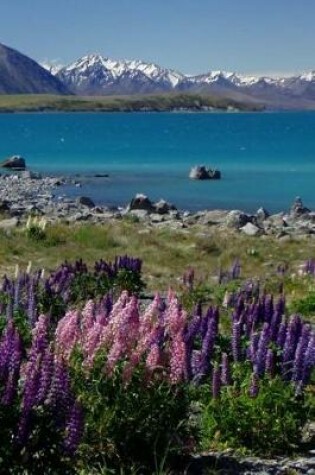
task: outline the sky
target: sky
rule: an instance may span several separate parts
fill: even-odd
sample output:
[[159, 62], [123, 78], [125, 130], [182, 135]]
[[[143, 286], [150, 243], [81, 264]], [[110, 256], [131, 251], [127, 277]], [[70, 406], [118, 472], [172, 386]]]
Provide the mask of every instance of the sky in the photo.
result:
[[315, 69], [315, 0], [50, 0], [0, 0], [0, 42], [16, 49], [40, 62], [54, 60], [63, 64], [67, 64], [86, 54], [97, 53], [116, 59], [140, 59], [154, 62], [163, 66], [176, 69], [187, 74], [194, 74], [215, 70], [226, 70], [249, 74], [264, 74], [283, 75]]

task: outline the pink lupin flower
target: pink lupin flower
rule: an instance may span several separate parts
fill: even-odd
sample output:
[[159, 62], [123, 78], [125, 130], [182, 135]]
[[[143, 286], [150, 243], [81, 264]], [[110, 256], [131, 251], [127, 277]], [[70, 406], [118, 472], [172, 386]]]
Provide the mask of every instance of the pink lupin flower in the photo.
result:
[[120, 324], [121, 313], [128, 303], [129, 299], [127, 291], [123, 291], [113, 307], [109, 317], [109, 321], [107, 325], [105, 330], [102, 335], [102, 344], [106, 347], [110, 346], [113, 342], [118, 328]]
[[160, 296], [157, 294], [154, 299], [152, 303], [148, 306], [144, 313], [141, 317], [139, 324], [138, 342], [136, 347], [131, 358], [135, 364], [140, 360], [141, 356], [149, 350], [151, 345], [151, 342], [154, 341], [159, 325], [158, 317], [159, 317]]
[[77, 343], [81, 342], [80, 315], [78, 311], [70, 311], [60, 320], [57, 326], [55, 334], [56, 338], [56, 343], [57, 351], [61, 354], [67, 359], [69, 359], [73, 350]]
[[150, 350], [146, 359], [146, 366], [149, 371], [152, 372], [161, 364], [161, 351], [159, 345], [155, 343], [155, 344], [152, 345]]
[[115, 323], [113, 330], [114, 343], [109, 352], [106, 368], [111, 373], [117, 361], [123, 357], [128, 358], [132, 353], [137, 341], [139, 326], [139, 317], [138, 302], [137, 298], [133, 296], [126, 305], [126, 307], [121, 310], [120, 314], [117, 314]]
[[95, 318], [94, 314], [95, 310], [95, 303], [91, 300], [89, 300], [84, 307], [82, 311], [82, 319], [81, 323], [83, 331], [84, 330], [89, 329], [94, 326]]
[[185, 374], [186, 362], [186, 345], [183, 339], [181, 334], [177, 334], [171, 343], [170, 350], [170, 380], [173, 384], [177, 384], [183, 380]]

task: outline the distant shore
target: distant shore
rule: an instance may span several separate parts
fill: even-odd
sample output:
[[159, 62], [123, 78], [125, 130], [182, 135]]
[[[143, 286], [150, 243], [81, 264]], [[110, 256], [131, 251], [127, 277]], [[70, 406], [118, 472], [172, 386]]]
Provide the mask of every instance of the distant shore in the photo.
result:
[[70, 224], [85, 222], [100, 224], [115, 220], [128, 219], [143, 223], [144, 227], [167, 228], [179, 230], [194, 226], [208, 227], [240, 232], [250, 236], [257, 236], [261, 237], [271, 235], [283, 240], [298, 238], [315, 237], [315, 213], [305, 206], [300, 198], [296, 199], [289, 211], [273, 214], [262, 208], [251, 214], [236, 209], [224, 210], [203, 210], [196, 212], [178, 210], [175, 204], [171, 204], [163, 200], [155, 203], [151, 201], [149, 197], [140, 194], [130, 198], [129, 204], [124, 207], [117, 207], [97, 206], [90, 197], [84, 196], [84, 192], [75, 198], [70, 197], [63, 189], [66, 184], [80, 189], [81, 184], [76, 177], [65, 177], [44, 176], [27, 171], [0, 175], [0, 211], [2, 219], [0, 223], [0, 229], [10, 228], [25, 223], [29, 216], [36, 216], [44, 218], [48, 222], [64, 222]]
[[224, 111], [231, 112], [235, 111], [244, 112], [263, 111], [265, 107], [257, 103], [247, 103], [223, 97], [214, 97], [210, 95], [177, 93], [170, 94], [139, 95], [123, 96], [100, 96], [96, 97], [88, 96], [36, 95], [0, 95], [0, 113], [27, 112], [207, 112]]

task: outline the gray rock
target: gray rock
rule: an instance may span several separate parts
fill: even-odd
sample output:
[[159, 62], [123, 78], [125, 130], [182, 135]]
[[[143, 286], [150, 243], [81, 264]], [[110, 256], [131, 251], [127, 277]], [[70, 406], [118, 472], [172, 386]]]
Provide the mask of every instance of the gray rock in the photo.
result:
[[311, 210], [306, 207], [305, 207], [300, 197], [296, 197], [296, 198], [290, 210], [290, 215], [295, 216], [293, 217], [298, 217], [309, 213], [310, 211]]
[[143, 209], [134, 209], [129, 212], [130, 215], [135, 217], [141, 220], [142, 220], [148, 217], [149, 213], [147, 210]]
[[91, 198], [84, 196], [82, 196], [77, 199], [77, 203], [80, 205], [82, 205], [89, 208], [94, 208], [95, 206], [95, 204]]
[[5, 230], [11, 229], [17, 227], [19, 223], [19, 220], [15, 217], [13, 217], [13, 218], [1, 220], [0, 223], [0, 229]]
[[231, 228], [238, 229], [246, 225], [250, 220], [249, 216], [242, 212], [243, 211], [235, 210], [231, 210], [227, 215], [225, 220], [225, 224], [226, 226]]
[[165, 221], [165, 216], [166, 215], [162, 214], [155, 213], [150, 215], [150, 221], [153, 223], [159, 223]]
[[256, 217], [256, 221], [259, 225], [263, 224], [264, 221], [270, 216], [269, 212], [262, 207], [258, 209], [255, 216]]
[[151, 201], [146, 195], [142, 194], [137, 194], [131, 201], [127, 207], [127, 211], [140, 210], [144, 210], [148, 212], [149, 213], [155, 212], [155, 208]]
[[0, 166], [4, 168], [12, 169], [17, 170], [25, 170], [26, 166], [25, 159], [22, 157], [18, 155], [14, 156], [13, 156], [3, 161]]
[[153, 205], [156, 212], [157, 213], [162, 215], [167, 214], [171, 211], [177, 211], [177, 208], [173, 205], [162, 199], [161, 199]]
[[191, 169], [189, 174], [189, 178], [197, 180], [221, 179], [221, 173], [219, 170], [207, 168], [203, 165], [199, 165], [201, 166], [196, 166]]
[[245, 234], [249, 236], [255, 236], [263, 234], [263, 230], [252, 223], [250, 222], [249, 222], [244, 226], [239, 229]]
[[209, 226], [214, 225], [221, 225], [225, 223], [227, 219], [229, 212], [224, 210], [215, 210], [211, 211], [208, 211], [201, 214], [200, 215], [198, 221], [200, 224], [209, 225]]

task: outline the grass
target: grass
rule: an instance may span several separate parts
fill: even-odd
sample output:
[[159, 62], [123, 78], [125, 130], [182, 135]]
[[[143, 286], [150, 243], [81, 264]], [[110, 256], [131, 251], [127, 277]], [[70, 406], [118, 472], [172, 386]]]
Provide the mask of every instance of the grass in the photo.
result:
[[66, 259], [72, 261], [81, 258], [91, 264], [102, 257], [110, 261], [117, 255], [126, 254], [142, 258], [144, 262], [144, 278], [148, 286], [148, 291], [173, 289], [180, 289], [181, 277], [188, 268], [193, 267], [198, 280], [214, 285], [219, 268], [228, 269], [236, 257], [241, 261], [242, 278], [259, 278], [268, 291], [277, 291], [279, 285], [278, 264], [286, 264], [289, 269], [283, 279], [285, 292], [289, 301], [304, 297], [315, 288], [315, 279], [308, 277], [303, 278], [297, 275], [299, 265], [309, 258], [315, 256], [315, 240], [311, 239], [300, 241], [282, 242], [272, 237], [258, 238], [248, 237], [235, 232], [220, 231], [214, 228], [197, 226], [179, 230], [147, 228], [140, 222], [133, 222], [127, 218], [100, 225], [84, 224], [71, 225], [61, 224], [47, 226], [46, 239], [38, 241], [29, 238], [24, 228], [7, 231], [0, 231], [0, 273], [13, 274], [17, 263], [23, 270], [31, 260], [33, 268], [44, 268], [50, 271]]
[[47, 95], [42, 94], [36, 95], [0, 95], [0, 112], [39, 112], [44, 111], [85, 112], [89, 111], [100, 112], [116, 112], [122, 111], [126, 112], [141, 111], [167, 111], [180, 109], [203, 110], [203, 108], [212, 108], [225, 110], [229, 108], [245, 111], [261, 110], [264, 108], [258, 104], [251, 104], [222, 97], [214, 97], [210, 95], [202, 94], [176, 93], [169, 93], [167, 94], [135, 95], [129, 96], [77, 96]]

